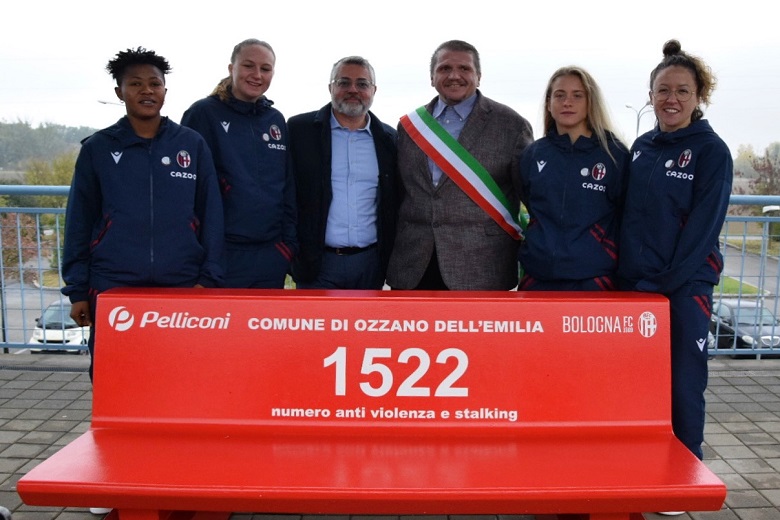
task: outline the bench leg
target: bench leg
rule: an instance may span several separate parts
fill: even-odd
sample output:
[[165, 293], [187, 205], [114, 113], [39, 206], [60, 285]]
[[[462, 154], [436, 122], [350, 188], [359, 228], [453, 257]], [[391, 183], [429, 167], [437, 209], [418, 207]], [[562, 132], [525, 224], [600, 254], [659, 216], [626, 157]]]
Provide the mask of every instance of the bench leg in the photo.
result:
[[104, 520], [228, 520], [232, 513], [228, 512], [177, 511], [153, 510], [126, 509], [113, 509]]
[[643, 513], [584, 513], [582, 514], [567, 514], [535, 515], [536, 520], [645, 520]]
[[621, 513], [594, 513], [589, 516], [590, 520], [645, 520], [643, 513], [627, 513], [629, 514]]

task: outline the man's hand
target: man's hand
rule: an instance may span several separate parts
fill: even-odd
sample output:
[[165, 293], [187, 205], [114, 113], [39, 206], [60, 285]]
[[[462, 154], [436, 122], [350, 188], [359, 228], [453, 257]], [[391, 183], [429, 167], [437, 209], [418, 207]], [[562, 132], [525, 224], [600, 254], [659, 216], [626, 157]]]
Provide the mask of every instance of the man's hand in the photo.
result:
[[70, 316], [79, 326], [91, 326], [92, 322], [90, 316], [90, 306], [88, 301], [82, 301], [78, 302], [72, 303], [71, 309]]

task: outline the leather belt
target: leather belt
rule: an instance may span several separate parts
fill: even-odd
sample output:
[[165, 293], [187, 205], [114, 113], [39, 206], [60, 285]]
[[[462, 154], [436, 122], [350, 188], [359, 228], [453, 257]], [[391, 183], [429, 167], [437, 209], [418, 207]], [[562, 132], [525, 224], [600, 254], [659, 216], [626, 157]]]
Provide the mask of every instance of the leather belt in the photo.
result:
[[336, 255], [343, 256], [353, 255], [376, 248], [377, 243], [375, 243], [365, 247], [332, 247], [326, 246], [325, 250], [329, 252], [335, 253]]

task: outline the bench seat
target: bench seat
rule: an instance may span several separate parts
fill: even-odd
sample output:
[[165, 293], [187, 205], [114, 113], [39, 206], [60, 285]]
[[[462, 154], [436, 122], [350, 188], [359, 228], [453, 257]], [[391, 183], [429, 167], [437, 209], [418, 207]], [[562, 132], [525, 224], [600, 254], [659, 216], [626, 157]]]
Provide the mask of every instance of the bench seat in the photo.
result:
[[[17, 486], [25, 503], [46, 506], [113, 507], [121, 518], [164, 518], [167, 511], [292, 513], [297, 514], [589, 514], [592, 519], [627, 520], [646, 510], [719, 510], [725, 498], [725, 485], [672, 435], [669, 416], [668, 309], [664, 298], [626, 294], [611, 296], [490, 294], [379, 293], [360, 296], [301, 291], [294, 294], [258, 291], [121, 291], [100, 295], [92, 428], [28, 473]], [[329, 355], [339, 347], [362, 349], [387, 346], [425, 350], [433, 361], [440, 350], [455, 348], [467, 354], [468, 367], [452, 388], [468, 388], [468, 395], [443, 397], [383, 395], [371, 397], [352, 391], [361, 377], [356, 368], [346, 368], [346, 390], [335, 392]], [[648, 338], [638, 335], [638, 322], [626, 331], [572, 332], [574, 308], [598, 309], [599, 316], [656, 316], [656, 332]], [[349, 323], [348, 330], [263, 330], [258, 319], [264, 314], [323, 317], [325, 324]], [[381, 316], [429, 322], [428, 331], [403, 333], [355, 331], [361, 316]], [[160, 327], [160, 315], [175, 323], [181, 308], [200, 320], [210, 308], [230, 309], [228, 329]], [[485, 332], [484, 320], [508, 319], [523, 315], [525, 332]], [[436, 388], [441, 374], [453, 373], [452, 359], [437, 368], [434, 361], [416, 386]], [[378, 358], [398, 376], [407, 365], [382, 354]], [[370, 372], [362, 377], [376, 389], [382, 378]], [[121, 331], [121, 317], [134, 316], [133, 327]], [[516, 419], [497, 418], [505, 410], [515, 411]], [[431, 331], [443, 320], [461, 322]], [[280, 417], [278, 410], [295, 410], [294, 417]], [[329, 417], [312, 417], [316, 410], [328, 410]], [[409, 418], [419, 410], [434, 418]], [[356, 409], [354, 417], [334, 417]], [[478, 331], [466, 323], [481, 321]], [[416, 360], [427, 356], [415, 350]]]
[[25, 479], [26, 496], [43, 505], [138, 507], [139, 501], [154, 509], [181, 509], [184, 502], [197, 511], [251, 511], [323, 514], [509, 514], [613, 511], [616, 499], [625, 505], [626, 511], [719, 509], [723, 501], [723, 485], [682, 446], [667, 435], [625, 431], [559, 434], [552, 433], [499, 438], [481, 436], [448, 438], [384, 434], [346, 436], [289, 434], [282, 439], [270, 432], [207, 432], [180, 434], [175, 431], [144, 432], [142, 439], [133, 431], [94, 430], [85, 434], [51, 459], [39, 482], [34, 471]]

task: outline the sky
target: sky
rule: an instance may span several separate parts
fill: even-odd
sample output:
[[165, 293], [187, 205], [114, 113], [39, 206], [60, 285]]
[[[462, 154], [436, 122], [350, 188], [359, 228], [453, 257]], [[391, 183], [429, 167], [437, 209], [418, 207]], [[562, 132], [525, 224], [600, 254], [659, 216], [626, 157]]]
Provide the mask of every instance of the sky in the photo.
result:
[[225, 76], [233, 46], [248, 37], [269, 41], [277, 56], [275, 76], [266, 95], [286, 117], [320, 108], [330, 100], [327, 85], [332, 64], [343, 56], [360, 55], [368, 59], [376, 69], [378, 89], [372, 110], [378, 118], [395, 127], [400, 117], [431, 100], [437, 94], [430, 83], [429, 62], [438, 44], [451, 39], [467, 40], [479, 50], [482, 64], [481, 93], [515, 109], [532, 123], [536, 139], [541, 137], [542, 98], [549, 76], [560, 66], [577, 65], [589, 71], [603, 89], [614, 124], [628, 144], [635, 138], [638, 121], [640, 134], [650, 129], [656, 120], [650, 111], [637, 115], [647, 100], [649, 73], [661, 61], [663, 42], [676, 37], [684, 49], [703, 58], [717, 76], [718, 86], [704, 115], [736, 156], [739, 147], [748, 145], [761, 155], [770, 143], [780, 142], [780, 31], [771, 1], [751, 0], [736, 2], [684, 1], [541, 0], [534, 3], [508, 0], [450, 1], [404, 0], [350, 3], [285, 0], [269, 1], [196, 2], [172, 0], [142, 3], [92, 1], [28, 0], [4, 3], [0, 11], [0, 122], [54, 123], [68, 126], [107, 127], [124, 115], [124, 107], [117, 105], [112, 81], [104, 65], [120, 50], [142, 46], [166, 57], [174, 69], [167, 79], [168, 94], [162, 112], [176, 122], [191, 103], [209, 94], [218, 81]]

